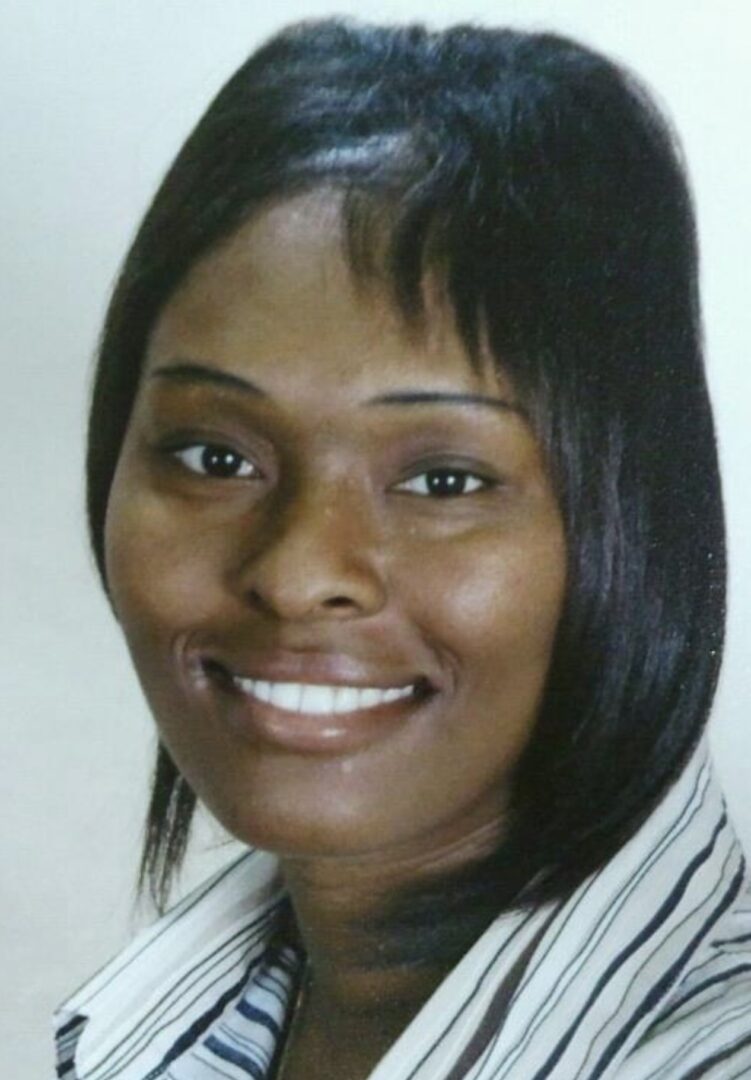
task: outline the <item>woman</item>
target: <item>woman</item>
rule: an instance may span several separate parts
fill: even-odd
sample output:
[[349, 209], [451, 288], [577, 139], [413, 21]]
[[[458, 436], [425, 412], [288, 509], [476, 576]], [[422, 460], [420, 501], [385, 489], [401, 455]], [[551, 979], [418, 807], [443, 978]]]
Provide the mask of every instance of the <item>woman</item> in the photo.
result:
[[89, 509], [94, 552], [161, 734], [141, 876], [163, 902], [183, 853], [196, 797], [252, 851], [182, 902], [60, 1009], [58, 1075], [89, 1080], [227, 1076], [287, 1080], [742, 1076], [751, 1066], [751, 921], [742, 860], [700, 740], [721, 660], [725, 550], [715, 444], [701, 357], [694, 229], [689, 195], [671, 133], [635, 79], [598, 55], [559, 37], [458, 27], [441, 34], [327, 22], [292, 27], [269, 42], [232, 77], [183, 147], [145, 219], [123, 268], [103, 334], [90, 422]]

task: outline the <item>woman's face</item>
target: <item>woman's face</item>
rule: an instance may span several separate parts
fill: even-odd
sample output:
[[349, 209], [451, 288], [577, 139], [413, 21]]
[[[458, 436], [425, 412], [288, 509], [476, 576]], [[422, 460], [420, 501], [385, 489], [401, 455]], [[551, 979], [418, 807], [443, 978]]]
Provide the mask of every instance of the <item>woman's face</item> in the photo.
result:
[[438, 853], [502, 828], [511, 774], [535, 724], [562, 604], [565, 557], [561, 519], [537, 441], [509, 385], [487, 366], [474, 372], [444, 306], [433, 296], [425, 335], [407, 331], [383, 291], [355, 286], [343, 258], [334, 197], [314, 194], [281, 203], [244, 226], [225, 246], [199, 263], [163, 311], [150, 342], [144, 374], [111, 491], [106, 530], [107, 569], [112, 597], [163, 741], [192, 788], [231, 832], [250, 844], [289, 855]]

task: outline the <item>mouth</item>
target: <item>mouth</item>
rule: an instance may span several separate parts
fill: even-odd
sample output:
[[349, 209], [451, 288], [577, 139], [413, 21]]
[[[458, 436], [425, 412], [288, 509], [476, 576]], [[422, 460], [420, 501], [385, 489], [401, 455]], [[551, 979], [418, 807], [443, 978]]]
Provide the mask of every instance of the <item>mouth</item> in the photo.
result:
[[216, 661], [203, 658], [201, 666], [205, 681], [225, 699], [227, 720], [235, 733], [294, 752], [313, 753], [340, 753], [358, 749], [384, 736], [409, 719], [434, 691], [426, 678], [419, 677], [407, 684], [371, 685], [265, 679], [236, 673]]
[[260, 702], [271, 705], [282, 711], [319, 716], [324, 715], [339, 716], [371, 709], [413, 696], [416, 690], [416, 683], [403, 687], [386, 688], [304, 684], [296, 682], [277, 682], [233, 676], [233, 683], [237, 690]]

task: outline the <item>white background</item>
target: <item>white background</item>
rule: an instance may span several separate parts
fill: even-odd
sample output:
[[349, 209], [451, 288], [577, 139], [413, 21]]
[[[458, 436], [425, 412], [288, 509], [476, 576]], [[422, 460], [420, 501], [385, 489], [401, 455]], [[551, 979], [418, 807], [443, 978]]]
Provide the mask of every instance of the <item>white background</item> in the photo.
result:
[[[748, 616], [751, 612], [749, 376], [750, 317], [751, 7], [742, 0], [525, 0], [404, 2], [375, 0], [329, 8], [314, 0], [257, 5], [247, 0], [2, 0], [0, 7], [0, 216], [0, 294], [2, 541], [2, 682], [0, 686], [3, 868], [0, 897], [3, 1076], [16, 1080], [53, 1075], [48, 1013], [121, 944], [134, 921], [132, 886], [152, 750], [152, 731], [122, 644], [95, 581], [84, 540], [81, 472], [85, 397], [94, 345], [113, 276], [146, 201], [178, 146], [214, 92], [253, 47], [285, 22], [305, 16], [347, 13], [382, 20], [428, 19], [436, 25], [465, 20], [568, 32], [624, 60], [644, 76], [672, 115], [683, 137], [698, 206], [708, 359], [725, 475], [732, 567], [729, 648], [711, 734], [741, 834], [751, 848], [751, 736], [746, 716], [751, 698]], [[193, 862], [192, 878], [227, 851], [215, 851]]]

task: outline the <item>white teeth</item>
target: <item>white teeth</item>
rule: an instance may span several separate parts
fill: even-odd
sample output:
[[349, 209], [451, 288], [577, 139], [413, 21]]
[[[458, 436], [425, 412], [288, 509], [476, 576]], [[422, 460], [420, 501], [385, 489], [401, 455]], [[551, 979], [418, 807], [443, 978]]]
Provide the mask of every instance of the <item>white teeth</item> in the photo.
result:
[[339, 687], [335, 692], [333, 706], [330, 711], [337, 713], [343, 713], [355, 711], [359, 708], [359, 701], [358, 692], [356, 689], [347, 687]]
[[372, 708], [410, 696], [414, 690], [414, 686], [384, 689], [317, 685], [259, 680], [235, 677], [235, 685], [245, 693], [282, 710], [311, 715], [342, 714]]
[[299, 712], [303, 687], [299, 684], [291, 683], [271, 683], [270, 699], [271, 704], [278, 708], [290, 711]]
[[403, 695], [403, 690], [395, 688], [393, 689], [389, 689], [384, 692], [384, 702], [390, 702], [396, 700]]
[[327, 713], [332, 711], [332, 699], [333, 695], [331, 689], [324, 686], [304, 685], [302, 689], [298, 711], [311, 714]]
[[359, 708], [369, 708], [374, 706], [383, 702], [385, 691], [376, 689], [362, 689], [358, 691], [359, 704]]
[[254, 683], [254, 694], [261, 700], [268, 703], [271, 701], [271, 682], [259, 680]]

